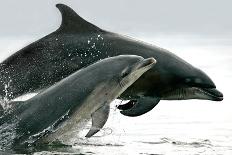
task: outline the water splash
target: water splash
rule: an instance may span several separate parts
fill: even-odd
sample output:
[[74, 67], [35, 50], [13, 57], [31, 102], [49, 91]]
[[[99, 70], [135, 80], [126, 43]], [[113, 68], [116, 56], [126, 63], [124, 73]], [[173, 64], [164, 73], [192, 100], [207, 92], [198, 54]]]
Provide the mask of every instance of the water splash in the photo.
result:
[[53, 124], [42, 131], [31, 136], [30, 136], [26, 142], [30, 145], [34, 143], [42, 138], [47, 135], [51, 133], [56, 131], [59, 127], [59, 125], [67, 119], [69, 118], [69, 114], [70, 110], [68, 110], [65, 114], [61, 116], [58, 120], [53, 123]]
[[180, 141], [164, 137], [165, 138], [161, 138], [161, 140], [165, 143], [169, 143], [175, 145], [183, 146], [198, 147], [211, 147], [214, 145], [212, 145], [210, 140], [206, 139], [202, 140], [197, 140], [192, 142]]
[[12, 148], [14, 141], [15, 138], [17, 137], [16, 130], [17, 123], [14, 122], [10, 124], [9, 123], [5, 123], [1, 125], [0, 132], [0, 150], [4, 150], [7, 149]]

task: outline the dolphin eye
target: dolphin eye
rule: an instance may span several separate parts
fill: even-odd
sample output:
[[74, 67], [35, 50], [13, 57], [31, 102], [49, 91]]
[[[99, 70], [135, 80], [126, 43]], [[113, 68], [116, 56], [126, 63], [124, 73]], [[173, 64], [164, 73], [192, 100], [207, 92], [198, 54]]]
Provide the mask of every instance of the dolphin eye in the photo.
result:
[[186, 78], [185, 81], [186, 83], [190, 83], [192, 80], [190, 78]]
[[195, 83], [202, 83], [202, 80], [200, 78], [196, 78], [195, 81]]
[[129, 75], [129, 71], [127, 70], [123, 72], [122, 73], [121, 77], [123, 78]]

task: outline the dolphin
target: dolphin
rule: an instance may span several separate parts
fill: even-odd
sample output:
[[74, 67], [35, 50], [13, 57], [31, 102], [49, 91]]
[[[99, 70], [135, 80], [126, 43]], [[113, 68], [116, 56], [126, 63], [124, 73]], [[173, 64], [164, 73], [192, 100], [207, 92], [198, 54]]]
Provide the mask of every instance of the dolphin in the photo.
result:
[[18, 149], [19, 147], [32, 145], [47, 135], [51, 135], [57, 132], [61, 135], [76, 129], [78, 122], [84, 119], [92, 118], [92, 126], [86, 136], [87, 137], [91, 137], [103, 127], [107, 120], [109, 113], [110, 102], [114, 100], [144, 73], [151, 68], [157, 61], [153, 58], [149, 58], [145, 59], [140, 56], [128, 55], [124, 55], [104, 59], [72, 74], [28, 100], [24, 101], [18, 101], [10, 102], [12, 108], [6, 112], [0, 119], [0, 146], [9, 149]]
[[44, 89], [66, 77], [74, 72], [95, 62], [102, 59], [119, 55], [138, 55], [146, 58], [153, 57], [157, 60], [157, 64], [140, 78], [122, 94], [119, 98], [123, 100], [130, 100], [127, 104], [118, 106], [122, 114], [128, 116], [139, 116], [151, 110], [158, 104], [160, 100], [173, 100], [200, 99], [218, 101], [223, 100], [223, 94], [217, 90], [213, 81], [202, 71], [167, 50], [115, 33], [104, 30], [90, 23], [82, 18], [71, 8], [63, 4], [57, 4], [56, 6], [62, 14], [62, 22], [59, 28], [54, 32], [25, 47], [9, 57], [0, 64], [0, 95], [11, 99], [29, 92], [38, 92]]

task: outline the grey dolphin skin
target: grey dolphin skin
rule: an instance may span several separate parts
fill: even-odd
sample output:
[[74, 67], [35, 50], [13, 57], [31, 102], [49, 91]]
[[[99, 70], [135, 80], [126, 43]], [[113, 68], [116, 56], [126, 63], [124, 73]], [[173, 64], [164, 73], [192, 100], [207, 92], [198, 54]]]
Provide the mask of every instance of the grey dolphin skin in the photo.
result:
[[41, 90], [59, 81], [72, 73], [101, 59], [118, 55], [138, 55], [144, 58], [154, 57], [157, 61], [157, 65], [147, 72], [121, 95], [119, 99], [130, 100], [128, 104], [122, 105], [118, 107], [123, 115], [132, 116], [139, 116], [151, 110], [161, 100], [171, 100], [200, 99], [218, 101], [223, 100], [223, 94], [219, 92], [211, 79], [203, 72], [167, 50], [154, 46], [114, 33], [103, 30], [81, 18], [76, 12], [69, 7], [63, 4], [56, 4], [62, 15], [62, 21], [61, 25], [56, 31], [33, 43], [20, 50], [2, 62], [0, 68], [0, 83], [0, 95], [12, 99], [23, 94]]
[[109, 113], [109, 103], [115, 99], [144, 73], [151, 68], [156, 62], [154, 58], [145, 59], [139, 56], [129, 55], [124, 55], [104, 59], [96, 63], [76, 72], [28, 100], [26, 101], [19, 101], [11, 102], [12, 108], [0, 118], [0, 142], [1, 148], [12, 149], [16, 150], [21, 147], [34, 144], [48, 135], [52, 135], [58, 132], [60, 136], [69, 132], [76, 130], [75, 125], [82, 119], [87, 119], [92, 117], [92, 126], [86, 136], [86, 137], [90, 137], [99, 131], [103, 127], [107, 120]]

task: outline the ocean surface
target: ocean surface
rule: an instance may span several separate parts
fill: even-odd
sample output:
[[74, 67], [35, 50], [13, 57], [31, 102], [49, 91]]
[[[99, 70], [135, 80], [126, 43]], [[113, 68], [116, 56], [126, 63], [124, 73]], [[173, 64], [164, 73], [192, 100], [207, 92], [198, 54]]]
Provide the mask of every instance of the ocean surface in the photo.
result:
[[[110, 116], [106, 124], [102, 130], [92, 138], [88, 139], [81, 139], [70, 147], [55, 147], [37, 150], [33, 154], [37, 155], [46, 154], [74, 154], [89, 155], [93, 154], [106, 155], [160, 155], [166, 154], [175, 155], [195, 155], [199, 154], [210, 155], [232, 155], [232, 96], [231, 92], [232, 82], [232, 38], [204, 38], [197, 36], [159, 36], [152, 38], [136, 37], [142, 40], [169, 50], [205, 72], [211, 77], [216, 84], [218, 89], [224, 94], [224, 100], [220, 102], [197, 100], [175, 101], [162, 101], [150, 112], [142, 116], [133, 118], [122, 116], [114, 106], [121, 101], [117, 100], [112, 103]], [[35, 40], [35, 38], [0, 38], [0, 62], [16, 51]]]

